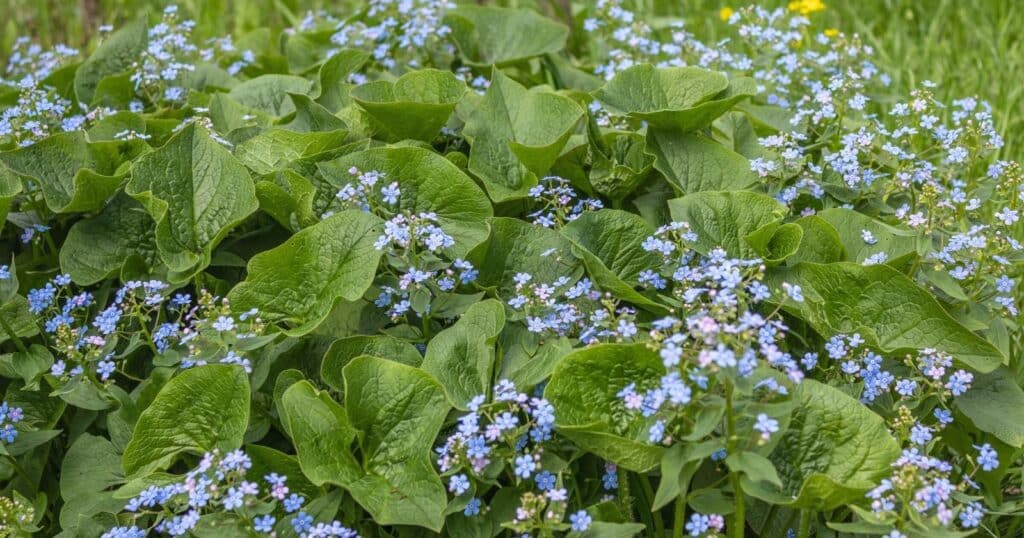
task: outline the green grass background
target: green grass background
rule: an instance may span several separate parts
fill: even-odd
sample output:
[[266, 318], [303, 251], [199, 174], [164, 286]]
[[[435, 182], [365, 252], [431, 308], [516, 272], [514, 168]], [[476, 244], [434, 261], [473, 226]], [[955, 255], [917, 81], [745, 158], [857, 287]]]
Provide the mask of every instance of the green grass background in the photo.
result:
[[[1000, 156], [1019, 160], [1024, 143], [1024, 46], [1021, 37], [1024, 27], [1024, 10], [1020, 0], [825, 0], [827, 11], [811, 15], [816, 24], [861, 34], [876, 50], [879, 65], [892, 75], [894, 88], [899, 94], [927, 79], [940, 83], [938, 95], [946, 99], [974, 95], [992, 102], [999, 127], [1007, 143]], [[43, 44], [64, 43], [74, 46], [83, 46], [99, 24], [118, 24], [147, 10], [157, 10], [169, 2], [153, 0], [0, 0], [0, 61], [4, 62], [14, 38], [27, 34]], [[327, 9], [339, 15], [360, 2], [337, 0], [180, 0], [176, 3], [197, 20], [199, 36], [236, 35], [260, 26], [292, 24], [308, 9]], [[699, 36], [713, 36], [722, 30], [717, 11], [724, 6], [739, 7], [752, 2], [713, 0], [635, 0], [636, 11], [649, 17], [682, 17]], [[546, 4], [552, 0], [501, 0], [488, 3], [529, 5]], [[786, 0], [770, 0], [758, 2], [767, 7], [784, 5]], [[577, 9], [591, 2], [574, 2]]]

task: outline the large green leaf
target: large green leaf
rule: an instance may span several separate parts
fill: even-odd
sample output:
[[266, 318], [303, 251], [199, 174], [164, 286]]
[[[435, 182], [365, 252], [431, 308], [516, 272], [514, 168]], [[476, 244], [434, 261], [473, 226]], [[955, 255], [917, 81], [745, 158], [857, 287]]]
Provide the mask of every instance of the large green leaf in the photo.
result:
[[661, 311], [662, 307], [635, 290], [640, 272], [648, 268], [660, 266], [662, 260], [658, 254], [644, 250], [643, 241], [654, 232], [640, 216], [620, 210], [603, 209], [598, 211], [585, 213], [562, 229], [562, 235], [573, 244], [575, 254], [583, 260], [589, 274], [601, 288], [614, 294], [619, 298], [641, 306]]
[[497, 300], [489, 299], [472, 305], [453, 326], [439, 333], [430, 340], [421, 368], [439, 380], [452, 404], [459, 409], [465, 409], [469, 400], [475, 396], [487, 393], [493, 374], [495, 355], [495, 343], [505, 323], [504, 305]]
[[575, 351], [564, 358], [557, 366], [545, 391], [545, 396], [557, 409], [556, 423], [560, 432], [586, 450], [633, 471], [644, 472], [659, 464], [663, 449], [647, 442], [649, 424], [634, 413], [627, 410], [617, 393], [630, 383], [646, 380], [656, 381], [666, 374], [659, 355], [644, 345], [602, 344]]
[[335, 113], [350, 103], [349, 92], [353, 85], [347, 81], [349, 76], [360, 69], [370, 58], [369, 53], [354, 49], [342, 49], [336, 53], [323, 63], [320, 68], [318, 81], [319, 91], [316, 98], [316, 102], [325, 107], [328, 111]]
[[[896, 262], [916, 252], [917, 235], [914, 231], [889, 225], [851, 209], [841, 208], [834, 208], [820, 211], [816, 215], [830, 224], [836, 231], [847, 254], [845, 261], [862, 263], [867, 258], [880, 252], [885, 252], [889, 263]], [[871, 232], [876, 242], [872, 245], [865, 241], [862, 234], [865, 231]]]
[[450, 408], [443, 389], [434, 379], [419, 369], [381, 358], [362, 356], [351, 361], [344, 369], [346, 408], [352, 425], [362, 431], [360, 443], [366, 474], [359, 480], [346, 486], [355, 499], [382, 525], [417, 525], [439, 532], [444, 520], [443, 514], [447, 501], [444, 488], [433, 467], [431, 456], [434, 441]]
[[754, 258], [760, 256], [759, 252], [746, 240], [747, 236], [768, 224], [781, 220], [788, 212], [786, 206], [766, 195], [745, 191], [710, 191], [694, 193], [668, 202], [672, 219], [676, 221], [688, 222], [697, 239], [692, 248], [705, 255], [715, 248], [723, 248], [731, 257]]
[[63, 271], [70, 275], [75, 282], [81, 285], [90, 285], [116, 274], [130, 257], [138, 257], [148, 265], [155, 263], [157, 256], [154, 231], [155, 225], [152, 218], [138, 202], [125, 194], [118, 194], [98, 215], [76, 222], [69, 231], [60, 251], [60, 264]]
[[363, 474], [362, 468], [353, 455], [350, 447], [357, 433], [351, 424], [344, 409], [325, 392], [318, 391], [309, 381], [300, 381], [290, 386], [283, 394], [279, 407], [284, 425], [293, 442], [299, 463], [304, 475], [317, 487], [328, 483], [345, 486], [358, 480]]
[[471, 142], [469, 170], [481, 178], [492, 200], [496, 202], [525, 197], [528, 190], [538, 182], [538, 176], [544, 175], [555, 161], [584, 112], [574, 100], [553, 93], [528, 90], [495, 68], [492, 74], [492, 81], [483, 99], [466, 120], [464, 133]]
[[339, 339], [332, 343], [324, 355], [320, 372], [323, 382], [336, 391], [343, 393], [344, 387], [343, 368], [354, 359], [360, 356], [365, 355], [377, 357], [395, 361], [413, 366], [419, 366], [423, 361], [423, 357], [413, 344], [388, 335], [359, 335]]
[[277, 74], [266, 74], [246, 81], [236, 86], [229, 91], [228, 96], [244, 106], [256, 109], [271, 116], [281, 117], [295, 111], [295, 106], [288, 93], [308, 95], [312, 88], [312, 82], [297, 76]]
[[0, 166], [0, 231], [2, 231], [5, 224], [10, 209], [15, 198], [23, 190], [23, 185], [18, 177], [4, 166]]
[[574, 279], [580, 275], [579, 261], [571, 254], [571, 243], [556, 231], [513, 218], [498, 217], [491, 220], [491, 232], [489, 240], [469, 253], [469, 259], [479, 271], [476, 284], [486, 287], [497, 288], [500, 297], [511, 298], [514, 293], [513, 277], [519, 273], [530, 273], [535, 282], [552, 282], [564, 276]]
[[320, 132], [298, 132], [281, 128], [273, 128], [259, 134], [238, 145], [235, 151], [236, 157], [254, 172], [261, 175], [280, 170], [288, 163], [300, 158], [317, 154], [342, 145], [347, 135], [346, 131], [339, 130]]
[[224, 148], [212, 139], [205, 129], [192, 124], [170, 139], [166, 145], [136, 161], [132, 167], [130, 180], [124, 191], [140, 201], [156, 222], [156, 242], [160, 256], [168, 268], [186, 278], [209, 265], [212, 250], [229, 231], [257, 209], [254, 184], [247, 170]]
[[706, 127], [740, 101], [755, 93], [756, 85], [752, 80], [744, 78], [728, 79], [725, 74], [694, 67], [673, 67], [657, 68], [649, 64], [640, 64], [617, 73], [615, 77], [594, 93], [597, 98], [610, 107], [659, 128], [688, 132]]
[[146, 17], [139, 17], [105, 39], [96, 50], [75, 72], [74, 87], [78, 102], [85, 104], [91, 104], [97, 87], [103, 78], [127, 71], [138, 61], [148, 42]]
[[185, 371], [164, 385], [152, 403], [139, 416], [130, 441], [124, 451], [122, 462], [126, 476], [141, 475], [168, 468], [179, 454], [186, 453], [201, 454], [216, 448], [227, 451], [240, 447], [249, 420], [250, 388], [248, 377], [241, 367], [217, 364], [198, 367]]
[[890, 465], [900, 454], [899, 446], [888, 430], [884, 420], [854, 398], [837, 389], [813, 380], [804, 380], [797, 389], [795, 397], [798, 402], [788, 425], [770, 456], [783, 482], [781, 491], [773, 491], [769, 484], [745, 480], [745, 491], [777, 504], [784, 497], [788, 506], [823, 511], [863, 498], [864, 493], [890, 472]]
[[355, 180], [347, 170], [354, 166], [363, 171], [377, 170], [387, 175], [383, 183], [398, 182], [401, 192], [397, 209], [415, 212], [431, 212], [436, 214], [439, 224], [457, 243], [447, 251], [454, 256], [463, 256], [487, 238], [489, 231], [488, 221], [492, 215], [492, 208], [485, 195], [475, 183], [450, 161], [431, 151], [413, 147], [390, 147], [373, 149], [346, 155], [334, 161], [320, 165], [321, 174], [338, 187]]
[[755, 173], [751, 171], [749, 161], [743, 156], [708, 138], [698, 134], [690, 134], [652, 128], [647, 131], [647, 151], [655, 157], [654, 167], [681, 193], [688, 194], [704, 191], [719, 191], [742, 190], [756, 183], [758, 179]]
[[444, 21], [452, 30], [451, 36], [465, 61], [471, 65], [484, 66], [495, 64], [500, 65], [508, 64], [549, 53], [560, 51], [565, 45], [570, 31], [567, 27], [539, 14], [533, 10], [483, 6], [463, 5], [447, 14]]
[[375, 81], [356, 87], [350, 92], [350, 96], [373, 120], [372, 125], [387, 141], [398, 141], [406, 139], [422, 140], [428, 142], [434, 139], [448, 120], [466, 89], [465, 84], [450, 72], [431, 69], [408, 72], [393, 82], [385, 81]]
[[315, 329], [324, 319], [338, 300], [353, 301], [360, 298], [373, 282], [381, 252], [374, 247], [374, 243], [382, 231], [381, 220], [374, 215], [355, 210], [339, 213], [297, 233], [280, 246], [260, 253], [250, 259], [247, 278], [230, 291], [229, 298], [233, 307], [240, 311], [257, 308], [265, 320], [286, 323], [291, 327], [284, 332], [293, 336], [303, 335]]
[[124, 505], [123, 499], [115, 499], [112, 493], [106, 490], [124, 483], [124, 476], [121, 465], [121, 456], [110, 441], [103, 437], [85, 433], [78, 437], [65, 454], [60, 473], [60, 490], [64, 503], [60, 515], [61, 527], [65, 530], [76, 528], [83, 517], [87, 519], [100, 512], [119, 513]]
[[846, 251], [840, 238], [834, 227], [823, 219], [815, 215], [809, 215], [798, 219], [794, 223], [803, 229], [803, 239], [798, 250], [787, 260], [790, 265], [801, 262], [828, 263], [846, 260]]
[[826, 337], [839, 333], [859, 333], [872, 345], [887, 353], [901, 353], [930, 348], [950, 353], [955, 359], [979, 372], [989, 372], [1004, 363], [1005, 359], [998, 349], [957, 322], [943, 309], [933, 296], [900, 272], [886, 265], [864, 266], [847, 262], [827, 264], [801, 263], [789, 268], [780, 268], [770, 274], [770, 280], [776, 285], [785, 282], [802, 286], [805, 299], [802, 303], [786, 302], [786, 308], [806, 321], [818, 332]]
[[118, 170], [121, 164], [137, 156], [148, 148], [144, 142], [88, 142], [84, 132], [76, 131], [54, 135], [30, 146], [7, 152], [0, 153], [0, 160], [16, 173], [37, 183], [42, 191], [48, 208], [55, 212], [84, 212], [97, 210], [118, 189], [124, 178], [124, 174]]
[[1007, 368], [999, 368], [994, 371], [976, 376], [971, 388], [965, 393], [955, 399], [957, 408], [981, 431], [990, 433], [1002, 441], [1016, 448], [1024, 447], [1024, 392], [1015, 380], [1013, 375]]

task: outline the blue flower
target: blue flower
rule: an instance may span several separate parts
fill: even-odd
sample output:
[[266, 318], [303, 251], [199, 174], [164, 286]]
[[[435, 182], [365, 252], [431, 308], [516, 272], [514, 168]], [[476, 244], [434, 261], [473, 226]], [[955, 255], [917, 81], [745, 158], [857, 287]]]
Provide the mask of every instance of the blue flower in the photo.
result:
[[297, 494], [293, 493], [288, 498], [283, 501], [284, 508], [287, 513], [291, 513], [301, 509], [305, 502], [305, 498]]
[[572, 531], [582, 532], [585, 531], [590, 527], [592, 520], [591, 516], [585, 510], [581, 510], [569, 516]]
[[296, 533], [302, 534], [312, 528], [313, 517], [304, 512], [300, 512], [290, 521]]
[[263, 516], [259, 516], [254, 519], [254, 530], [258, 532], [267, 533], [272, 533], [276, 519], [273, 515], [265, 515]]
[[524, 479], [530, 478], [535, 468], [535, 463], [533, 457], [529, 455], [524, 455], [515, 458], [515, 475]]
[[464, 510], [464, 515], [468, 516], [472, 516], [476, 515], [480, 513], [481, 505], [481, 500], [475, 497], [470, 499], [466, 506]]
[[449, 491], [455, 494], [456, 496], [461, 495], [467, 491], [470, 487], [470, 483], [468, 477], [464, 474], [460, 474], [451, 477], [449, 483]]
[[974, 445], [974, 448], [978, 450], [978, 455], [977, 462], [981, 467], [983, 471], [990, 471], [995, 469], [999, 466], [998, 453], [992, 448], [990, 444], [986, 443], [982, 445]]
[[554, 487], [556, 480], [556, 476], [545, 470], [536, 475], [535, 480], [537, 487], [540, 491], [546, 491]]

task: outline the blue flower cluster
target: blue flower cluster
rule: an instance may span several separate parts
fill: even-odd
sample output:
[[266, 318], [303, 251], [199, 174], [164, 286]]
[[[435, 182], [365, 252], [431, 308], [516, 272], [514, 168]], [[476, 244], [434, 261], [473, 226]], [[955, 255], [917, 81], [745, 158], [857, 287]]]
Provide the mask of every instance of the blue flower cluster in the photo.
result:
[[18, 435], [18, 431], [14, 425], [21, 422], [24, 417], [23, 409], [16, 407], [10, 407], [6, 401], [0, 403], [0, 442], [7, 444], [13, 443], [16, 439]]
[[539, 184], [531, 188], [527, 194], [542, 206], [527, 215], [533, 223], [548, 228], [558, 228], [576, 219], [586, 211], [594, 211], [602, 208], [603, 204], [599, 199], [580, 198], [578, 193], [570, 185], [569, 180], [556, 176], [548, 176], [541, 179]]
[[187, 473], [182, 480], [163, 486], [150, 486], [126, 503], [124, 510], [131, 515], [132, 523], [127, 526], [116, 527], [104, 533], [103, 538], [140, 538], [148, 535], [148, 531], [170, 536], [184, 536], [198, 525], [203, 516], [216, 514], [237, 519], [256, 534], [278, 535], [278, 522], [284, 522], [302, 538], [358, 538], [358, 534], [337, 521], [314, 524], [314, 518], [302, 510], [307, 501], [303, 496], [289, 491], [286, 477], [274, 473], [266, 474], [262, 484], [247, 480], [247, 472], [252, 468], [252, 459], [240, 450], [225, 453], [215, 450], [204, 455], [196, 467]]

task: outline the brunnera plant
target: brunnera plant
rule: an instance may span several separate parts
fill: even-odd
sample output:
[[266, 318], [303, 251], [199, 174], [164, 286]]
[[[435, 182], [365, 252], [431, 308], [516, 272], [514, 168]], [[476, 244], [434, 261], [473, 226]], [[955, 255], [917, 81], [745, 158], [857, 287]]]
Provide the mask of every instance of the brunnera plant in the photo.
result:
[[1024, 176], [1020, 163], [992, 158], [1003, 142], [989, 105], [975, 97], [940, 103], [928, 81], [908, 95], [895, 95], [862, 38], [818, 27], [819, 2], [723, 11], [720, 30], [731, 38], [709, 43], [680, 24], [656, 25], [621, 0], [579, 5], [557, 21], [536, 11], [429, 0], [380, 0], [348, 13], [311, 12], [289, 27], [236, 36], [200, 36], [184, 11], [172, 6], [105, 32], [84, 51], [16, 42], [0, 84], [0, 536], [531, 536], [1019, 536], [1024, 525], [1020, 460], [1024, 429], [1020, 327]]

